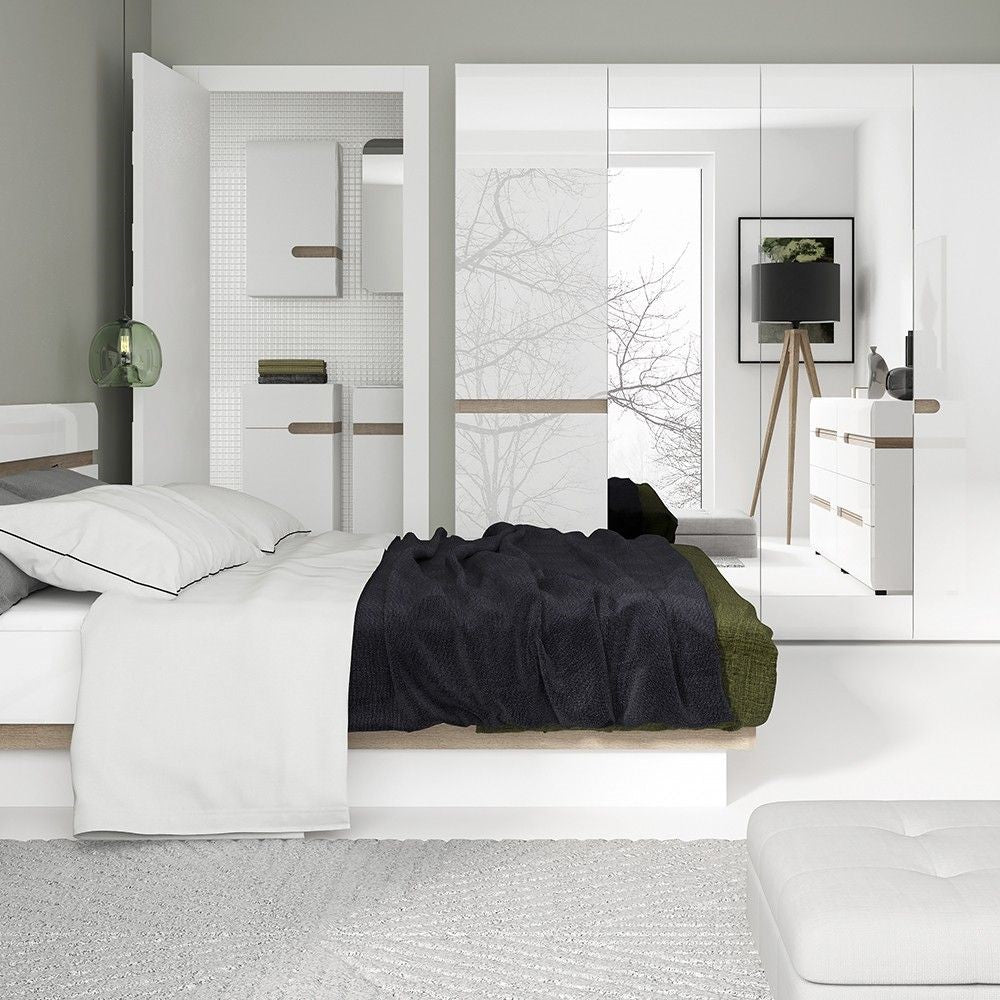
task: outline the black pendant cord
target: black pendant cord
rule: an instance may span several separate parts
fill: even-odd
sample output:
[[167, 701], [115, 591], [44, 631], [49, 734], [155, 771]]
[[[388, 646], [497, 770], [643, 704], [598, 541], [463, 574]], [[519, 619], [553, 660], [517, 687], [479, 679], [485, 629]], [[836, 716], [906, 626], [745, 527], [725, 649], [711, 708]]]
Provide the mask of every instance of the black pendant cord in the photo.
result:
[[126, 0], [122, 0], [122, 98], [121, 121], [122, 191], [122, 245], [123, 259], [122, 263], [123, 295], [122, 316], [127, 319], [130, 315], [129, 265], [131, 253], [129, 206], [128, 202], [130, 159], [127, 141], [127, 101], [128, 67], [126, 21]]

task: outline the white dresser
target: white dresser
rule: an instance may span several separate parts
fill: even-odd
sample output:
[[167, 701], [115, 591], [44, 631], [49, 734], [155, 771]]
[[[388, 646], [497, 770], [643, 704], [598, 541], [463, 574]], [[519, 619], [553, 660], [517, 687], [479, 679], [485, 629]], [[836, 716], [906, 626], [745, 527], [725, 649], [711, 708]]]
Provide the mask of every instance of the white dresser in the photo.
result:
[[812, 399], [810, 410], [810, 542], [815, 551], [878, 593], [904, 593], [912, 591], [913, 473], [913, 402], [826, 397]]
[[251, 384], [243, 387], [243, 488], [246, 493], [271, 502], [295, 515], [306, 527], [317, 532], [341, 529], [342, 409], [342, 386], [330, 383], [322, 385], [269, 385]]
[[352, 395], [352, 528], [355, 533], [402, 532], [403, 512], [403, 390], [401, 386], [361, 386], [354, 389]]

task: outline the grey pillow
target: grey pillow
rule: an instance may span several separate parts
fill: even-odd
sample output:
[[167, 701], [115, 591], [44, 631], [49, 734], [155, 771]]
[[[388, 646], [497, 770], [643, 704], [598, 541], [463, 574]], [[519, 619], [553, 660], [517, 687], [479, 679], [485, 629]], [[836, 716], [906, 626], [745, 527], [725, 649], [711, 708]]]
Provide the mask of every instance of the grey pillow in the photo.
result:
[[[80, 491], [100, 484], [99, 480], [65, 469], [53, 469], [21, 473], [0, 480], [0, 505], [28, 502]], [[0, 554], [0, 615], [31, 593], [43, 588], [44, 584], [25, 573], [4, 556]]]

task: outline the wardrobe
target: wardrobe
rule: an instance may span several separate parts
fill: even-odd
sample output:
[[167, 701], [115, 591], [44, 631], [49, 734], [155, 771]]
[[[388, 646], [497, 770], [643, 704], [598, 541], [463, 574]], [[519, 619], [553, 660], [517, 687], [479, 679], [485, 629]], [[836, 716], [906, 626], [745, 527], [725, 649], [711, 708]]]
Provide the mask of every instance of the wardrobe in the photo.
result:
[[[830, 590], [783, 583], [795, 558], [809, 559], [810, 390], [803, 375], [795, 424], [782, 404], [756, 517], [761, 553], [730, 576], [765, 617], [783, 618], [781, 638], [1000, 640], [1000, 516], [1000, 452], [992, 438], [1000, 421], [1000, 339], [992, 335], [993, 237], [1000, 227], [1000, 200], [991, 166], [1000, 160], [1000, 66], [992, 65], [461, 65], [456, 68], [455, 522], [459, 534], [477, 534], [495, 520], [522, 521], [587, 532], [606, 525], [606, 480], [615, 470], [614, 417], [623, 395], [609, 368], [609, 331], [621, 293], [612, 259], [621, 227], [631, 224], [615, 208], [615, 180], [634, 166], [697, 167], [700, 180], [700, 296], [690, 295], [701, 353], [696, 365], [699, 419], [691, 438], [701, 456], [700, 507], [747, 512], [778, 368], [767, 333], [750, 319], [749, 273], [776, 220], [793, 219], [836, 246], [846, 305], [836, 323], [814, 324], [821, 397], [866, 398], [871, 349], [884, 353], [889, 367], [902, 366], [904, 334], [913, 329], [913, 400], [907, 400], [904, 431], [891, 436], [912, 448], [911, 482], [894, 484], [913, 529], [893, 544], [895, 558], [913, 566], [894, 592], [873, 588], [830, 562]], [[783, 537], [786, 500], [789, 508], [789, 545]]]

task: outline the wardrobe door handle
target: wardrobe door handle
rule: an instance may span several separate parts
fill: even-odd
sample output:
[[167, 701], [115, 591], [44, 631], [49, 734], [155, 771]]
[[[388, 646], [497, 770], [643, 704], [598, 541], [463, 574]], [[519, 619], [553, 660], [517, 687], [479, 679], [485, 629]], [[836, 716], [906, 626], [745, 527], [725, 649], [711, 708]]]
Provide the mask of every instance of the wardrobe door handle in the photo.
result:
[[940, 402], [932, 398], [914, 399], [914, 414], [933, 414], [939, 412], [940, 408]]

